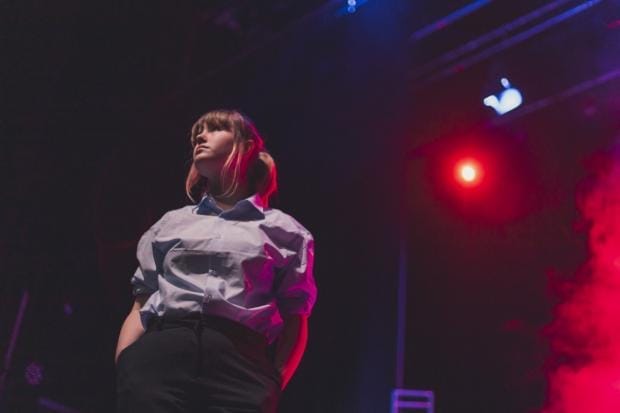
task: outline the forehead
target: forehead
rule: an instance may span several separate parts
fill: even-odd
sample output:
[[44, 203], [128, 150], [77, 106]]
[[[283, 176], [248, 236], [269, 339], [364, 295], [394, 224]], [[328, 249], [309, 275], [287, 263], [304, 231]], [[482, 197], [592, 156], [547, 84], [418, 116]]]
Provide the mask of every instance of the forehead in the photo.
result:
[[227, 117], [223, 116], [205, 116], [198, 121], [195, 126], [200, 130], [209, 129], [207, 130], [214, 129], [219, 129], [232, 130], [232, 124], [231, 120]]

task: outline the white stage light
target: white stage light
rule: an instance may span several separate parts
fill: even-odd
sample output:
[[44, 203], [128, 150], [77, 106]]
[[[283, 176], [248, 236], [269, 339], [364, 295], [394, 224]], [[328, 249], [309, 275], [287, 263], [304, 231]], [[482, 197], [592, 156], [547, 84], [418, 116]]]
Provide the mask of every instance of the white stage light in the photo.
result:
[[513, 110], [521, 105], [523, 101], [522, 95], [519, 90], [511, 86], [511, 85], [507, 78], [502, 78], [501, 83], [504, 88], [505, 89], [498, 94], [485, 97], [483, 101], [484, 105], [491, 107], [500, 115], [502, 115]]

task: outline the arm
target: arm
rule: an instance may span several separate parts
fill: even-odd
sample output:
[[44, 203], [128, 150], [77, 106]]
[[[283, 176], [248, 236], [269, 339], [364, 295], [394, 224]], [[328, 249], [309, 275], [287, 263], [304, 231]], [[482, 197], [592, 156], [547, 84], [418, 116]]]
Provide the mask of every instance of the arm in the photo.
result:
[[300, 362], [306, 347], [308, 335], [308, 320], [307, 316], [299, 315], [289, 315], [284, 318], [284, 326], [276, 345], [275, 365], [282, 376], [282, 389], [284, 389], [292, 377]]
[[148, 295], [137, 295], [133, 305], [121, 328], [117, 344], [114, 360], [116, 364], [119, 355], [123, 350], [138, 339], [144, 332], [140, 318], [139, 311], [149, 297]]

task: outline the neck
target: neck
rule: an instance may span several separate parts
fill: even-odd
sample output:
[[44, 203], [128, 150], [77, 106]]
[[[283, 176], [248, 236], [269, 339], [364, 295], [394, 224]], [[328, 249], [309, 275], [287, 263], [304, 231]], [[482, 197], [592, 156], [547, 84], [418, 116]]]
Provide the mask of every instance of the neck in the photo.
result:
[[246, 185], [244, 185], [239, 187], [231, 194], [225, 196], [221, 194], [221, 187], [218, 186], [209, 188], [209, 192], [217, 204], [221, 209], [226, 210], [232, 208], [237, 202], [250, 196], [251, 195], [248, 190]]
[[248, 197], [244, 196], [233, 194], [233, 195], [225, 197], [221, 197], [216, 195], [212, 195], [216, 203], [221, 209], [226, 210], [232, 208], [236, 203], [245, 198], [247, 198]]
[[203, 174], [203, 176], [207, 178], [208, 182], [207, 192], [214, 198], [216, 203], [221, 209], [226, 210], [231, 208], [239, 201], [250, 196], [251, 195], [247, 183], [240, 184], [233, 193], [224, 195], [223, 193], [228, 186], [229, 183], [227, 177], [223, 177], [215, 171], [209, 171], [212, 173]]

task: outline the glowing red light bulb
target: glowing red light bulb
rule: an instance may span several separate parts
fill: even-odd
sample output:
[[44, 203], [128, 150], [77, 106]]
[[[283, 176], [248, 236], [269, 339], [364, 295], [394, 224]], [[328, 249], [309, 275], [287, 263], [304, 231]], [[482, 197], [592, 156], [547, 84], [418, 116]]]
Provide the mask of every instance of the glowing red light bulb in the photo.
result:
[[456, 165], [454, 170], [455, 178], [462, 186], [468, 187], [472, 187], [477, 185], [481, 182], [483, 175], [483, 170], [479, 162], [474, 159], [470, 158], [466, 158], [459, 161]]

